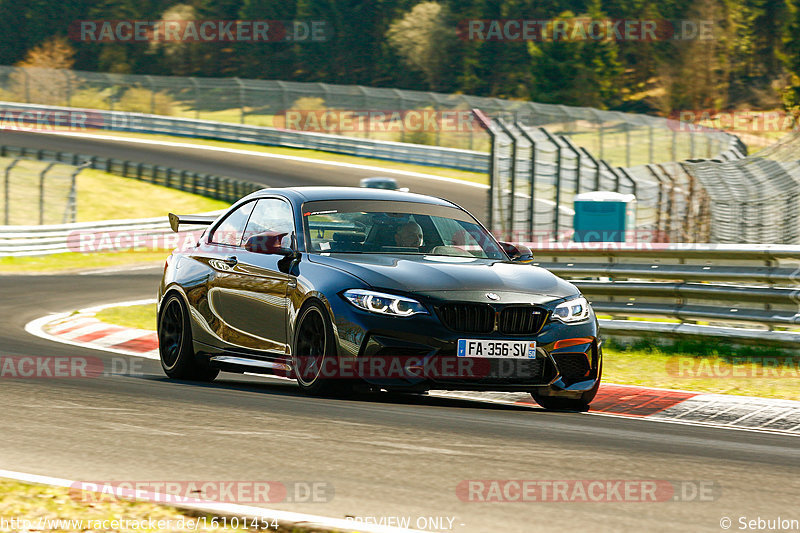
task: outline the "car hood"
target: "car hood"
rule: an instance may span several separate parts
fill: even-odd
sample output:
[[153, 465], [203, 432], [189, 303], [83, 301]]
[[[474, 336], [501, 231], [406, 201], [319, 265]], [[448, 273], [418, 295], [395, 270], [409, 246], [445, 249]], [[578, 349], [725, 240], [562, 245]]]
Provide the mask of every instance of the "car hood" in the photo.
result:
[[378, 289], [394, 290], [410, 293], [432, 294], [447, 291], [457, 292], [466, 295], [473, 291], [494, 292], [501, 296], [503, 301], [510, 301], [502, 295], [518, 295], [517, 300], [524, 295], [544, 297], [532, 300], [543, 302], [580, 294], [576, 287], [544, 269], [528, 264], [477, 258], [413, 255], [355, 254], [332, 254], [307, 254], [310, 261], [332, 267], [354, 275], [372, 287]]

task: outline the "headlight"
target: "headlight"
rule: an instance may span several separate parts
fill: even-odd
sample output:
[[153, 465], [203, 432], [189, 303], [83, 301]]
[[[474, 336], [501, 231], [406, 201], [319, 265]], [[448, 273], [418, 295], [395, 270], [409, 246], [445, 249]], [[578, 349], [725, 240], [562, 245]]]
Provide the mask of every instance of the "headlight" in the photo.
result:
[[591, 309], [587, 301], [584, 297], [578, 297], [571, 300], [561, 303], [554, 309], [553, 316], [565, 323], [573, 323], [582, 321], [588, 319], [591, 314]]
[[343, 295], [349, 302], [360, 309], [380, 314], [394, 316], [408, 316], [419, 314], [427, 313], [424, 307], [417, 301], [409, 298], [366, 290], [352, 289], [344, 292]]

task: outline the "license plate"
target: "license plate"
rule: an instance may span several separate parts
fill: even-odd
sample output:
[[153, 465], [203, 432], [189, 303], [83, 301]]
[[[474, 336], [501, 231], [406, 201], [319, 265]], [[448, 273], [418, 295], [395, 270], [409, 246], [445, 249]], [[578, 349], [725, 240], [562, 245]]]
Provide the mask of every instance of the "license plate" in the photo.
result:
[[458, 357], [488, 358], [509, 359], [536, 359], [536, 341], [506, 341], [484, 340], [460, 339], [458, 342]]

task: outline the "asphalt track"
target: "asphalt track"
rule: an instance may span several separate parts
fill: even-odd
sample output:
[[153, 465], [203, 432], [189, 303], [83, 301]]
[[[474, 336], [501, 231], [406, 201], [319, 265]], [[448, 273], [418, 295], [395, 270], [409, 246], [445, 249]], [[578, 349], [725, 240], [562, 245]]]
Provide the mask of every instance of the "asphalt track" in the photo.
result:
[[[160, 165], [242, 179], [275, 187], [313, 185], [358, 186], [361, 178], [387, 174], [370, 170], [323, 165], [313, 165], [289, 160], [265, 158], [254, 155], [233, 154], [208, 150], [202, 145], [189, 148], [182, 148], [152, 144], [137, 144], [105, 139], [74, 137], [41, 133], [0, 130], [0, 144], [94, 155]], [[418, 193], [447, 198], [457, 202], [482, 220], [487, 207], [487, 193], [485, 189], [409, 176], [397, 176], [400, 185]], [[365, 164], [372, 164], [365, 160]]]
[[[800, 441], [793, 436], [663, 423], [643, 420], [546, 411], [435, 398], [376, 395], [344, 400], [303, 397], [292, 385], [246, 376], [223, 375], [211, 386], [166, 381], [157, 362], [138, 359], [135, 374], [78, 379], [0, 379], [0, 469], [89, 481], [277, 480], [326, 482], [335, 489], [333, 498], [325, 502], [269, 505], [274, 508], [328, 516], [410, 517], [414, 526], [418, 517], [454, 517], [454, 531], [721, 531], [720, 520], [728, 516], [739, 531], [740, 519], [800, 519]], [[41, 316], [116, 301], [146, 298], [155, 294], [160, 268], [84, 275], [0, 276], [0, 355], [89, 356], [133, 362], [131, 358], [54, 343], [27, 335], [24, 324]], [[455, 490], [463, 480], [510, 480], [666, 480], [691, 483], [713, 483], [712, 497], [701, 501], [635, 502], [545, 502], [477, 503], [461, 501]], [[67, 149], [87, 153], [90, 147], [77, 145]]]

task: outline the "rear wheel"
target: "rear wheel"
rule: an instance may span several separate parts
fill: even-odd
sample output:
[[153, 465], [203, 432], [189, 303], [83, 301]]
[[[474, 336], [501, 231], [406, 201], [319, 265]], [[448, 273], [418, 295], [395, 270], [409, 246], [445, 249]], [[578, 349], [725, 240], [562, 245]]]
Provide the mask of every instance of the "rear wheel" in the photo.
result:
[[180, 296], [172, 294], [164, 301], [158, 323], [158, 334], [160, 358], [162, 367], [167, 376], [174, 379], [183, 379], [199, 381], [213, 381], [219, 373], [218, 369], [211, 368], [206, 362], [199, 361], [194, 352], [189, 318], [186, 306]]
[[336, 354], [335, 341], [331, 323], [324, 308], [318, 302], [313, 302], [304, 308], [297, 323], [293, 353], [293, 364], [295, 376], [300, 387], [304, 392], [314, 395], [342, 395], [352, 392], [352, 382], [346, 382], [338, 373], [338, 358]]

